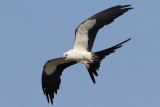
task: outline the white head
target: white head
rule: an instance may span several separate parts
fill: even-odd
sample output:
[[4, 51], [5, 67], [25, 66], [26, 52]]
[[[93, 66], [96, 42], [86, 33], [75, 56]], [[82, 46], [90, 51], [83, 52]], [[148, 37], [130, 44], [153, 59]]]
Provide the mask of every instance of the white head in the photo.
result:
[[70, 51], [72, 50], [70, 50], [68, 51], [63, 54], [63, 58], [66, 60], [68, 60], [69, 59], [71, 55], [70, 56], [71, 52]]

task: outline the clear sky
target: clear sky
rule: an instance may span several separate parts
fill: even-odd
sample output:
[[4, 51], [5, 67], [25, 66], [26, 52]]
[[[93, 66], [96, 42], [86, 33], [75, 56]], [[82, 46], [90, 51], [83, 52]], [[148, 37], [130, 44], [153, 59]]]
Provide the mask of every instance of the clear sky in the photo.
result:
[[85, 65], [81, 64], [78, 64], [65, 69], [61, 77], [62, 81], [58, 93], [55, 97], [53, 107], [160, 107], [160, 41], [160, 11], [160, 0], [62, 0], [1, 0], [0, 3], [0, 77], [0, 107], [52, 107], [52, 105], [47, 103], [47, 101], [42, 91], [41, 84], [41, 76], [44, 63], [50, 59], [61, 57], [63, 53], [72, 48], [75, 35], [74, 35], [76, 27], [87, 18], [103, 10], [116, 5], [122, 5], [131, 4], [134, 9], [129, 11], [122, 16], [118, 18], [111, 24], [105, 27], [99, 31], [92, 51], [97, 51], [108, 48], [121, 42], [129, 38], [133, 38], [114, 53], [107, 57], [102, 61], [100, 69], [98, 72], [99, 76], [96, 79], [96, 84], [92, 83]]

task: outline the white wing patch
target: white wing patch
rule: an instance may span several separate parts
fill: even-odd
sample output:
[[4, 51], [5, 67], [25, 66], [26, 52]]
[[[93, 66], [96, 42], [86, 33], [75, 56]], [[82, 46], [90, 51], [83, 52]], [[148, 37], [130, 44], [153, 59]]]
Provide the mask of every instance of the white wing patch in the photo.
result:
[[88, 20], [83, 23], [77, 28], [75, 41], [73, 49], [74, 48], [79, 48], [79, 49], [87, 51], [88, 45], [88, 38], [89, 40], [88, 36], [88, 32], [92, 27], [93, 29], [93, 27], [96, 23], [96, 19], [92, 19], [94, 20]]
[[45, 65], [44, 72], [48, 75], [52, 74], [56, 69], [57, 64], [54, 64], [54, 62], [47, 62]]
[[69, 62], [70, 61], [67, 61], [62, 58], [57, 58], [59, 59], [51, 60], [47, 62], [46, 63], [44, 66], [44, 71], [47, 75], [51, 75], [54, 71], [55, 72], [58, 65], [61, 64]]

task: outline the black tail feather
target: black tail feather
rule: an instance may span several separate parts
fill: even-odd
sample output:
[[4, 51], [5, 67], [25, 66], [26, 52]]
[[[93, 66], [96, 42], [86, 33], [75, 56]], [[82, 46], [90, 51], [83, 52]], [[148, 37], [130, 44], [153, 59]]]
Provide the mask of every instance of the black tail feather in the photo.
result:
[[104, 57], [110, 54], [115, 52], [115, 50], [123, 46], [121, 45], [129, 41], [131, 38], [128, 39], [114, 46], [104, 50], [93, 53], [95, 55], [98, 57], [98, 60], [103, 60], [101, 59], [106, 58]]
[[98, 74], [96, 70], [99, 69], [100, 65], [100, 61], [94, 61], [94, 63], [88, 63], [88, 65], [86, 65], [87, 69], [92, 80], [95, 85], [96, 82], [94, 77], [95, 76], [93, 75], [98, 76]]
[[93, 73], [94, 72], [90, 72], [89, 68], [88, 70], [89, 74], [94, 84], [96, 83]]
[[93, 54], [94, 59], [95, 59], [93, 63], [90, 63], [86, 64], [86, 66], [88, 70], [90, 76], [94, 84], [95, 82], [96, 84], [95, 80], [94, 75], [97, 76], [98, 76], [97, 69], [99, 69], [101, 61], [104, 60], [102, 59], [106, 57], [104, 56], [110, 55], [110, 54], [115, 52], [115, 50], [123, 46], [121, 45], [129, 41], [131, 38], [128, 39], [114, 46], [107, 49], [101, 51], [95, 52]]

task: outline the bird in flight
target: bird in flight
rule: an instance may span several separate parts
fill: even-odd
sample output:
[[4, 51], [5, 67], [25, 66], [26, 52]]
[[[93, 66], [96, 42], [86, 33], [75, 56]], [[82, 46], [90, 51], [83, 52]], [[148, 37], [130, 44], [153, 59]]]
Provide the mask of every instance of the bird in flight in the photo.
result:
[[130, 40], [131, 38], [128, 39], [114, 46], [107, 49], [102, 50], [97, 52], [90, 52], [92, 51], [92, 47], [97, 33], [99, 29], [100, 29], [105, 25], [107, 25], [114, 21], [114, 19], [115, 19], [120, 16], [124, 13], [131, 9], [130, 5], [118, 5], [116, 6], [115, 6], [100, 12], [94, 15], [86, 20], [78, 26], [75, 32], [75, 39], [73, 48], [63, 54], [63, 56], [59, 58], [50, 60], [46, 62], [43, 68], [42, 79], [42, 87], [43, 91], [46, 96], [48, 103], [51, 102], [53, 105], [54, 94], [57, 94], [57, 91], [60, 87], [61, 80], [60, 76], [61, 76], [64, 69], [68, 67], [77, 63], [81, 63], [85, 64], [89, 74], [93, 82], [94, 83], [95, 83], [95, 79], [94, 76], [98, 76], [97, 70], [98, 70], [100, 66], [100, 62], [108, 55], [115, 52], [115, 50], [123, 46], [121, 45], [123, 44]]

